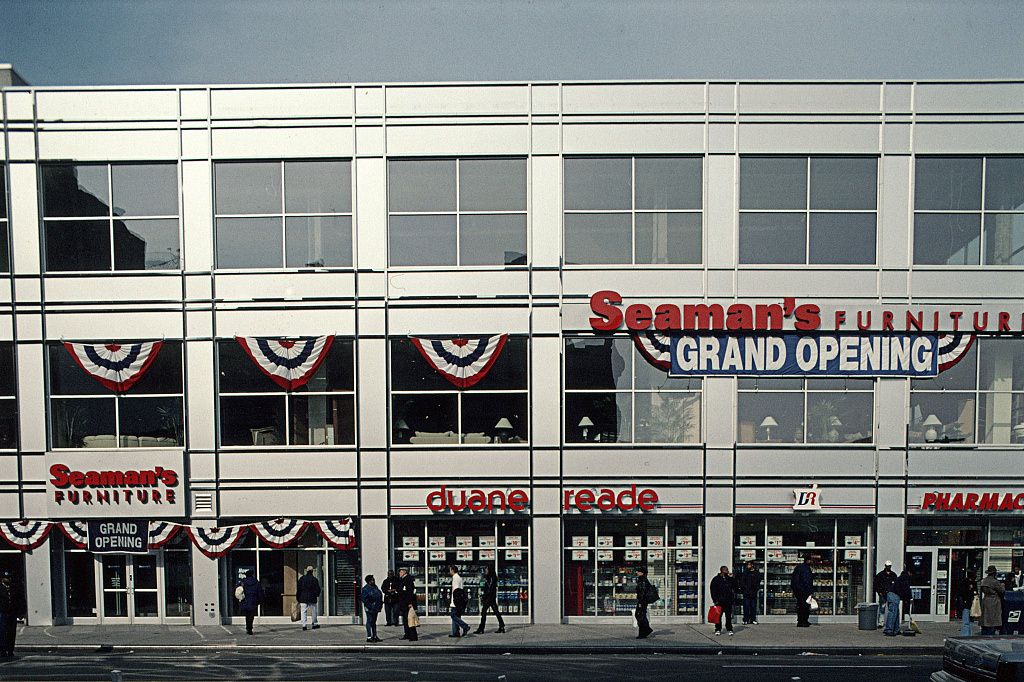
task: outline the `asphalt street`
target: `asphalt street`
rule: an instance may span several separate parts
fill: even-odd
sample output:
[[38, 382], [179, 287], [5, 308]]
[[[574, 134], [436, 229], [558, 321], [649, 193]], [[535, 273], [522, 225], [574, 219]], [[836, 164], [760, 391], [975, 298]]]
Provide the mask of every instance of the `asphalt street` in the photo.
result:
[[278, 680], [422, 682], [502, 680], [516, 682], [537, 680], [603, 682], [626, 680], [683, 680], [701, 682], [799, 682], [928, 680], [929, 675], [942, 666], [939, 655], [850, 656], [801, 655], [791, 656], [727, 655], [711, 656], [653, 655], [456, 655], [452, 656], [349, 654], [319, 651], [274, 653], [233, 651], [193, 652], [184, 649], [162, 653], [90, 654], [26, 653], [9, 662], [0, 663], [0, 681], [60, 680], [97, 682], [111, 680], [111, 670], [121, 670], [123, 682], [164, 681]]

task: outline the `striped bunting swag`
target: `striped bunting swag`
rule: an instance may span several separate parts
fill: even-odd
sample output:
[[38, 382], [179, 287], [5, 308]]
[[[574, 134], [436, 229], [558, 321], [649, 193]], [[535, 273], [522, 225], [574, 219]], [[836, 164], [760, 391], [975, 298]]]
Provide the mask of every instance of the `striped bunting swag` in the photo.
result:
[[29, 551], [38, 547], [44, 542], [52, 526], [49, 522], [24, 520], [13, 522], [0, 522], [0, 534], [13, 546], [23, 551]]
[[438, 340], [412, 337], [412, 341], [430, 365], [456, 387], [465, 388], [472, 386], [483, 378], [497, 359], [507, 339], [507, 334], [470, 339], [463, 338]]
[[251, 337], [234, 337], [263, 373], [280, 386], [287, 390], [293, 390], [307, 383], [322, 363], [334, 339], [333, 335], [310, 338], [288, 339], [278, 339]]
[[643, 357], [653, 366], [665, 371], [669, 371], [671, 367], [671, 356], [670, 335], [651, 331], [634, 332], [632, 336], [635, 344]]
[[971, 335], [960, 333], [942, 334], [938, 337], [937, 348], [938, 371], [942, 372], [956, 365], [968, 351], [975, 340], [975, 335]]
[[263, 521], [251, 525], [253, 531], [262, 539], [273, 547], [280, 548], [287, 546], [303, 533], [308, 525], [308, 521], [277, 519], [270, 521]]
[[115, 343], [105, 344], [88, 344], [64, 342], [64, 345], [80, 367], [107, 388], [116, 392], [125, 391], [142, 378], [156, 357], [162, 345], [162, 340], [124, 345]]
[[80, 549], [86, 548], [88, 544], [88, 526], [86, 522], [82, 521], [69, 521], [57, 524], [64, 534], [74, 546]]
[[353, 549], [355, 546], [355, 535], [351, 519], [345, 519], [343, 520], [335, 520], [317, 521], [313, 523], [315, 527], [330, 545], [338, 549]]
[[149, 546], [150, 550], [159, 548], [166, 544], [177, 532], [182, 527], [177, 524], [166, 522], [151, 521], [149, 528]]
[[186, 526], [186, 530], [198, 549], [209, 558], [218, 558], [224, 555], [233, 548], [243, 536], [248, 526], [243, 526], [216, 527]]

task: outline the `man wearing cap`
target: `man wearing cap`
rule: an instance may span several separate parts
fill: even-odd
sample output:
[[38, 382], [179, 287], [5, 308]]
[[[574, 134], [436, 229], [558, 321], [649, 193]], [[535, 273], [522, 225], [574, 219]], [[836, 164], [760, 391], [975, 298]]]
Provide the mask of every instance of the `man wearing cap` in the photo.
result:
[[886, 560], [882, 571], [875, 576], [874, 585], [874, 589], [878, 598], [879, 608], [879, 618], [884, 625], [886, 613], [888, 594], [897, 577], [895, 573], [892, 569], [892, 561]]
[[311, 613], [311, 629], [318, 629], [317, 614], [317, 605], [321, 590], [321, 585], [313, 573], [313, 566], [307, 566], [305, 573], [298, 581], [296, 599], [300, 603], [302, 630], [307, 630], [307, 612]]
[[13, 657], [17, 629], [17, 617], [22, 610], [22, 601], [20, 595], [12, 584], [10, 572], [4, 571], [0, 579], [0, 657], [7, 658]]

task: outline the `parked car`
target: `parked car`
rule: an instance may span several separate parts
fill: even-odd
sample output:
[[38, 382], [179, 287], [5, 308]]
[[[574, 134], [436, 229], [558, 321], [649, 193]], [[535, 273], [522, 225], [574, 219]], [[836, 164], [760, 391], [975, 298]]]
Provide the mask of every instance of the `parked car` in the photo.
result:
[[945, 641], [942, 670], [934, 673], [930, 676], [931, 682], [1011, 682], [1024, 681], [1024, 636], [987, 636], [986, 637], [950, 638]]

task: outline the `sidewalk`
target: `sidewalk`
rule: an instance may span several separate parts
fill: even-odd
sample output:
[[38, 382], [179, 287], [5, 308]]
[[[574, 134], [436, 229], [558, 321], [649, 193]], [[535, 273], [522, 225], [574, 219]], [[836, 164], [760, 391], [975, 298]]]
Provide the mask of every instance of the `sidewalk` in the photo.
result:
[[919, 623], [924, 633], [913, 637], [885, 637], [880, 630], [860, 631], [855, 624], [827, 624], [797, 629], [794, 624], [735, 625], [735, 636], [713, 636], [713, 625], [659, 624], [650, 638], [638, 641], [630, 625], [509, 625], [505, 634], [492, 633], [496, 626], [491, 624], [486, 635], [472, 635], [459, 639], [449, 638], [450, 628], [442, 624], [419, 627], [419, 640], [414, 643], [401, 640], [402, 628], [378, 626], [378, 636], [384, 641], [373, 645], [365, 643], [365, 629], [360, 625], [333, 625], [303, 632], [298, 624], [256, 625], [254, 636], [247, 636], [242, 626], [161, 626], [157, 625], [20, 627], [16, 649], [20, 651], [95, 651], [122, 650], [145, 651], [242, 648], [259, 650], [326, 649], [351, 652], [381, 650], [391, 653], [464, 653], [579, 654], [603, 653], [752, 654], [934, 654], [941, 652], [945, 638], [959, 635], [960, 623]]

